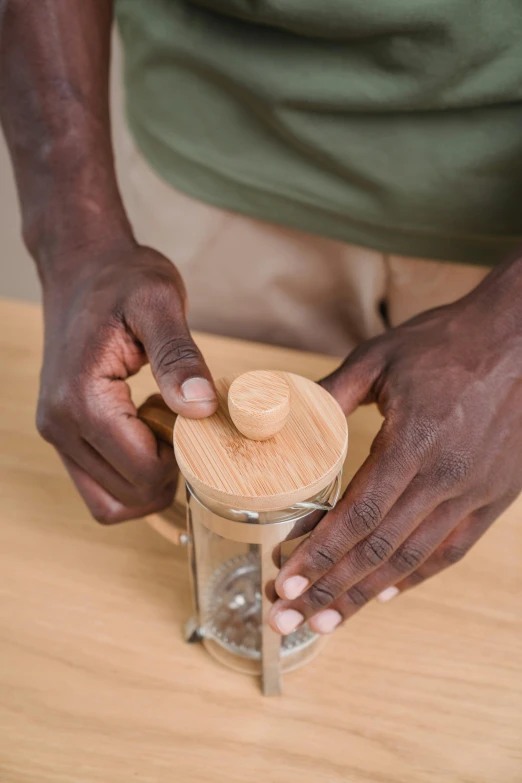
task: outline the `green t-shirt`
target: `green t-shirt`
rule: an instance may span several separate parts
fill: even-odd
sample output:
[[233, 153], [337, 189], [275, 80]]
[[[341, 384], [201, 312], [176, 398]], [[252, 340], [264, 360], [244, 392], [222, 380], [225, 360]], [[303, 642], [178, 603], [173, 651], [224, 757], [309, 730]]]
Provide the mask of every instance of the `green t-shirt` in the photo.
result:
[[191, 196], [233, 211], [390, 253], [481, 263], [497, 263], [522, 240], [522, 0], [116, 0], [116, 10], [124, 45], [128, 119], [141, 151], [163, 178]]

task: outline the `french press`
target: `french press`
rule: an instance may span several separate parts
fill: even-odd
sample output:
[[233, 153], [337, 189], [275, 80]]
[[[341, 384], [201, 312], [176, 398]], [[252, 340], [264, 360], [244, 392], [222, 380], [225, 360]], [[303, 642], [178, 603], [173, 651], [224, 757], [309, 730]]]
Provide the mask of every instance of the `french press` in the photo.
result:
[[[298, 543], [312, 530], [324, 513], [334, 507], [340, 492], [341, 473], [348, 442], [347, 422], [339, 405], [327, 391], [306, 378], [287, 372], [254, 371], [235, 377], [224, 377], [216, 382], [219, 405], [216, 413], [205, 419], [176, 418], [157, 395], [143, 404], [138, 413], [163, 439], [173, 439], [176, 460], [186, 483], [186, 532], [180, 538], [188, 546], [194, 613], [185, 630], [188, 641], [201, 641], [211, 655], [240, 672], [261, 675], [264, 695], [281, 693], [281, 674], [304, 664], [315, 655], [322, 640], [305, 625], [283, 639], [266, 623], [273, 595], [273, 582], [279, 569]], [[174, 507], [163, 516], [163, 529], [171, 523], [176, 512]]]

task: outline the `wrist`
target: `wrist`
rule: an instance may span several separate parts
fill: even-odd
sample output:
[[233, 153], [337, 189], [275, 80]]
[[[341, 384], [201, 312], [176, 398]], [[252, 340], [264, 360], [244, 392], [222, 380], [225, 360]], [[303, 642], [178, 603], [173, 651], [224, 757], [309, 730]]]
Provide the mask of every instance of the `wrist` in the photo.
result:
[[22, 206], [22, 229], [24, 242], [36, 265], [43, 284], [60, 278], [70, 272], [74, 274], [78, 264], [83, 264], [88, 255], [97, 254], [114, 245], [135, 245], [134, 236], [116, 185], [108, 182], [101, 187], [92, 188], [72, 177], [63, 181], [47, 181], [46, 185], [39, 184], [34, 188], [31, 200]]
[[[96, 279], [121, 265], [138, 246], [126, 219], [116, 214], [105, 213], [93, 219], [82, 211], [67, 215], [68, 226], [60, 227], [50, 241], [45, 240], [40, 242], [33, 255], [44, 294], [44, 301], [49, 297], [53, 300], [56, 293], [61, 297], [67, 291], [72, 292], [90, 281], [94, 285]], [[62, 214], [56, 222], [50, 214], [50, 232], [65, 218]]]
[[483, 288], [481, 294], [485, 305], [488, 306], [495, 320], [501, 325], [507, 318], [510, 323], [504, 325], [512, 328], [522, 336], [522, 249], [518, 247], [516, 252], [502, 264], [494, 269], [479, 288]]
[[516, 252], [502, 264], [496, 267], [469, 296], [464, 298], [471, 303], [471, 310], [465, 308], [471, 318], [471, 322], [482, 334], [481, 340], [490, 343], [494, 346], [504, 346], [507, 350], [515, 349], [516, 353], [522, 352], [522, 254], [519, 247]]

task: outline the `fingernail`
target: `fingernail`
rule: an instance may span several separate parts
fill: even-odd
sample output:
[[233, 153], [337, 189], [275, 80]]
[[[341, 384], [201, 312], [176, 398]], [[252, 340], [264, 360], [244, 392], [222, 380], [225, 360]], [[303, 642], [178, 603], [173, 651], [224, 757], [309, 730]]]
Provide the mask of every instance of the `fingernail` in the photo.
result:
[[377, 600], [382, 603], [388, 602], [398, 595], [400, 591], [396, 586], [390, 586], [377, 595]]
[[342, 622], [342, 616], [338, 611], [333, 609], [327, 609], [321, 612], [320, 612], [310, 619], [309, 623], [311, 628], [316, 632], [322, 634], [326, 634], [330, 633]]
[[207, 402], [216, 400], [216, 396], [213, 388], [209, 381], [204, 378], [195, 377], [187, 380], [182, 384], [181, 388], [183, 399], [187, 402]]
[[281, 634], [287, 635], [296, 630], [299, 625], [303, 622], [304, 616], [299, 612], [292, 609], [281, 611], [275, 618], [275, 623]]
[[280, 596], [289, 600], [293, 600], [300, 596], [307, 588], [309, 584], [309, 580], [302, 576], [297, 575], [289, 578], [284, 581], [282, 587], [283, 596]]

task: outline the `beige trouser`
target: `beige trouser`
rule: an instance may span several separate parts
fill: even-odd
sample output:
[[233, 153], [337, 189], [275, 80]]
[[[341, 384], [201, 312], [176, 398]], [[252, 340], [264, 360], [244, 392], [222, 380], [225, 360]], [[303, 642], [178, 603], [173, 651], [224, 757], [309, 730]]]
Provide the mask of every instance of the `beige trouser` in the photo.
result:
[[357, 344], [427, 309], [442, 305], [461, 297], [478, 284], [489, 270], [484, 267], [423, 260], [385, 254], [239, 215], [195, 200], [174, 189], [153, 172], [128, 135], [124, 141], [124, 188], [126, 203], [138, 240], [162, 252], [176, 264], [186, 284], [189, 301], [189, 320], [191, 327], [209, 332], [336, 355], [345, 355]]

